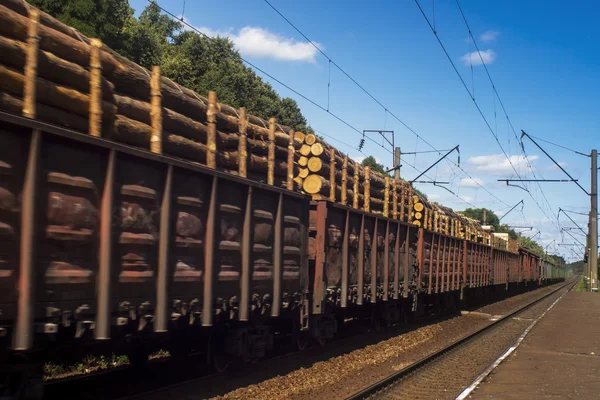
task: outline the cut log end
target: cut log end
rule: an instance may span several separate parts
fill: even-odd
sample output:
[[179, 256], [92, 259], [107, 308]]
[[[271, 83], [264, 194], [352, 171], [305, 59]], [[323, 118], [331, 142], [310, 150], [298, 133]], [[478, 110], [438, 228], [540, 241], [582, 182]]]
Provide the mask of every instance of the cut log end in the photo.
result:
[[308, 159], [308, 164], [307, 164], [309, 171], [313, 172], [317, 172], [321, 170], [323, 166], [323, 164], [320, 158], [316, 157], [310, 157], [312, 158]]
[[300, 154], [303, 156], [309, 156], [310, 154], [311, 148], [309, 145], [305, 144], [303, 144], [299, 150]]
[[304, 139], [305, 143], [308, 145], [313, 145], [316, 141], [316, 136], [313, 134], [307, 134]]
[[319, 156], [324, 153], [322, 152], [324, 151], [323, 146], [319, 143], [315, 143], [311, 145], [311, 154], [315, 156]]
[[312, 194], [316, 194], [320, 193], [323, 186], [324, 181], [322, 177], [318, 175], [309, 175], [304, 179], [303, 184], [303, 190], [307, 193]]

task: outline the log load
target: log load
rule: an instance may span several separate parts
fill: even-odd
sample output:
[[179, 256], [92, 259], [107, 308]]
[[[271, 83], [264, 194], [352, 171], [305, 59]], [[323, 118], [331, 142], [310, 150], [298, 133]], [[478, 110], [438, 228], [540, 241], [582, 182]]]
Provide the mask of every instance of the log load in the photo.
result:
[[[483, 232], [479, 224], [447, 208], [432, 204], [416, 195], [410, 184], [367, 169], [348, 159], [347, 155], [312, 133], [297, 132], [273, 119], [246, 114], [245, 109], [239, 109], [217, 102], [215, 92], [203, 96], [160, 75], [159, 69], [154, 67], [154, 73], [120, 55], [95, 39], [91, 39], [45, 13], [39, 12], [23, 0], [0, 0], [0, 110], [22, 114], [88, 134], [97, 135], [132, 146], [154, 151], [218, 169], [240, 176], [293, 190], [429, 228], [445, 234], [485, 240], [490, 235]], [[34, 15], [40, 15], [35, 38], [29, 33]], [[26, 74], [25, 66], [35, 53], [35, 68]], [[30, 115], [24, 111], [30, 108], [36, 112]], [[26, 96], [26, 88], [34, 93]]]

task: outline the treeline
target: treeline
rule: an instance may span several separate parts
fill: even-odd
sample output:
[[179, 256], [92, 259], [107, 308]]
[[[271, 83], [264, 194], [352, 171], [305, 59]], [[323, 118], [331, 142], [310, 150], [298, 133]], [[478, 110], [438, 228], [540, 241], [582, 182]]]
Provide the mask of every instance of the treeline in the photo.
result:
[[288, 98], [281, 98], [269, 84], [265, 82], [251, 69], [245, 66], [240, 56], [229, 39], [222, 37], [210, 39], [190, 30], [185, 30], [183, 24], [162, 13], [158, 5], [150, 2], [137, 19], [127, 0], [27, 0], [32, 4], [63, 22], [77, 29], [87, 36], [100, 38], [105, 44], [124, 56], [149, 69], [156, 64], [161, 66], [162, 74], [183, 86], [205, 95], [210, 91], [216, 91], [219, 101], [236, 108], [246, 107], [249, 114], [265, 118], [276, 117], [279, 123], [307, 133], [313, 133], [295, 100]]

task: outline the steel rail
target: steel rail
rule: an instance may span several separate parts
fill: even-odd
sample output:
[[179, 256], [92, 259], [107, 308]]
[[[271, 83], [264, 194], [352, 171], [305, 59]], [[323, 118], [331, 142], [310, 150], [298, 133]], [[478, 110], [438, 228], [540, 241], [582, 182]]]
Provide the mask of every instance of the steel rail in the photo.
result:
[[467, 335], [445, 347], [392, 374], [376, 383], [346, 398], [346, 400], [358, 400], [371, 398], [378, 393], [398, 384], [403, 379], [414, 372], [453, 350], [495, 327], [547, 298], [553, 295], [567, 286], [571, 285], [570, 291], [579, 280], [566, 283], [558, 288], [511, 313], [470, 334]]

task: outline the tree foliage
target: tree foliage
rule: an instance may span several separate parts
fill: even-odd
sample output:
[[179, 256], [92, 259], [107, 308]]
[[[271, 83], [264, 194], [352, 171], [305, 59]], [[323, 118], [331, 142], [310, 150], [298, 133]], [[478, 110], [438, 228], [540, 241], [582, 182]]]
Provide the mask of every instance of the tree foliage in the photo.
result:
[[300, 109], [296, 101], [290, 98], [281, 98], [269, 84], [265, 82], [251, 69], [245, 66], [240, 56], [229, 39], [220, 37], [212, 39], [203, 36], [194, 31], [184, 30], [181, 23], [162, 13], [158, 5], [151, 3], [144, 9], [138, 18], [134, 18], [134, 11], [126, 0], [27, 0], [31, 3], [65, 23], [76, 28], [87, 36], [100, 38], [104, 43], [126, 57], [147, 68], [157, 65], [161, 66], [163, 75], [184, 86], [205, 95], [212, 90], [216, 91], [220, 102], [236, 107], [246, 107], [248, 113], [267, 119], [271, 117], [277, 118], [278, 123], [306, 133], [314, 133]]

